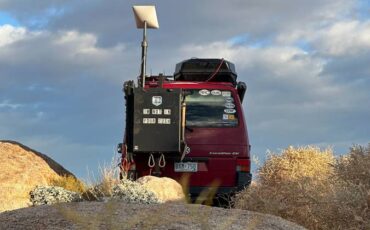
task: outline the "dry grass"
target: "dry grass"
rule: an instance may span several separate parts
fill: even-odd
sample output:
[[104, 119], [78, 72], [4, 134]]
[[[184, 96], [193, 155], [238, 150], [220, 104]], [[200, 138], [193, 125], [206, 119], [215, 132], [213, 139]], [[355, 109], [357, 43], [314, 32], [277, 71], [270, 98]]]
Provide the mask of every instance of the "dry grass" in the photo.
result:
[[309, 146], [296, 148], [290, 147], [286, 149], [280, 154], [271, 154], [259, 170], [257, 183], [237, 195], [235, 201], [235, 207], [279, 216], [302, 225], [310, 229], [370, 229], [370, 217], [368, 197], [370, 172], [370, 161], [369, 148], [357, 147], [353, 148], [349, 154], [337, 160], [333, 157], [331, 149], [321, 150], [315, 147]]
[[99, 166], [99, 175], [97, 178], [92, 174], [89, 175], [88, 181], [86, 184], [85, 189], [82, 195], [85, 200], [89, 200], [91, 201], [96, 200], [100, 200], [104, 197], [112, 197], [112, 188], [116, 185], [120, 183], [119, 178], [119, 170], [118, 163], [119, 159], [115, 153], [112, 158], [110, 163], [104, 163], [103, 166]]
[[95, 188], [96, 186], [101, 192], [102, 193], [107, 196], [111, 196], [112, 190], [112, 188], [116, 185], [120, 183], [119, 178], [119, 168], [115, 162], [115, 160], [113, 157], [111, 164], [105, 165], [102, 167], [100, 167], [100, 181], [96, 184]]
[[81, 181], [75, 177], [71, 175], [65, 175], [63, 176], [58, 178], [54, 178], [50, 180], [49, 185], [61, 187], [67, 190], [76, 192], [80, 193], [84, 193], [87, 189], [86, 185]]

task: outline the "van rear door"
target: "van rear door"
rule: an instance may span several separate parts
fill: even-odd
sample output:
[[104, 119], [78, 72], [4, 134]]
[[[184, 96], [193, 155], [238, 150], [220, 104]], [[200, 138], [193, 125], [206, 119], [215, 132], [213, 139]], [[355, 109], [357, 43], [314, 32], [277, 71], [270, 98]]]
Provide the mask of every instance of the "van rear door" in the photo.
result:
[[220, 186], [229, 187], [235, 186], [236, 182], [236, 158], [245, 158], [249, 156], [249, 151], [248, 142], [244, 120], [239, 98], [232, 90], [211, 89], [187, 89], [186, 95], [186, 141], [189, 148], [189, 154], [186, 155], [186, 159], [190, 159], [197, 162], [198, 167], [196, 173], [191, 173], [191, 186], [206, 186], [215, 180], [219, 182]]

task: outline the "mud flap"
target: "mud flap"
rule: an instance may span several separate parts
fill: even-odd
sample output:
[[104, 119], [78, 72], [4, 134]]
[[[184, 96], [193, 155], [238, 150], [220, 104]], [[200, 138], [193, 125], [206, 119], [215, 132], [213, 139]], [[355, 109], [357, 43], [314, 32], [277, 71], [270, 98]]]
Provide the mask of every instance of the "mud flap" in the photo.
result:
[[240, 191], [247, 187], [251, 184], [252, 176], [252, 174], [251, 173], [241, 172], [237, 172], [237, 191]]

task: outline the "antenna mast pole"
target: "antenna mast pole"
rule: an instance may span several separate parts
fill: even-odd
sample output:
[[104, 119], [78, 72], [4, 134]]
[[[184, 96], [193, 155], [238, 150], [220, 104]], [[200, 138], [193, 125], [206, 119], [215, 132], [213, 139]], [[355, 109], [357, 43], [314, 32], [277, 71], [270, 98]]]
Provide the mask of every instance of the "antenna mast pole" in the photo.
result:
[[143, 39], [141, 45], [142, 49], [141, 62], [141, 71], [140, 75], [138, 79], [138, 87], [140, 87], [144, 88], [145, 86], [146, 69], [147, 59], [147, 49], [148, 45], [147, 38], [147, 28], [159, 29], [159, 26], [155, 10], [155, 6], [133, 6], [133, 10], [135, 15], [136, 24], [137, 28], [143, 29]]
[[[147, 51], [148, 44], [147, 42], [146, 35], [147, 27], [147, 23], [148, 22], [144, 21], [143, 39], [143, 40], [141, 44], [142, 48], [142, 52], [141, 71], [141, 78], [140, 76], [141, 84], [142, 88], [146, 87], [145, 86], [146, 67]], [[140, 85], [140, 82], [137, 84]]]

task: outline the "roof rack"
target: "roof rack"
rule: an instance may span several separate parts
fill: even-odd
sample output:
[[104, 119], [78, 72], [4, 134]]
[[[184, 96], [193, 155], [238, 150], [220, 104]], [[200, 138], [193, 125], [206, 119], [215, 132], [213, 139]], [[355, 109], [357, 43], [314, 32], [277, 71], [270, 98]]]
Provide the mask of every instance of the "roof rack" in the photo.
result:
[[236, 81], [237, 77], [234, 64], [226, 60], [222, 59], [212, 59], [208, 58], [204, 59], [198, 58], [191, 58], [193, 59], [188, 59], [181, 62], [176, 65], [174, 76], [174, 81], [200, 81], [223, 82], [231, 82], [234, 86], [238, 83]]

